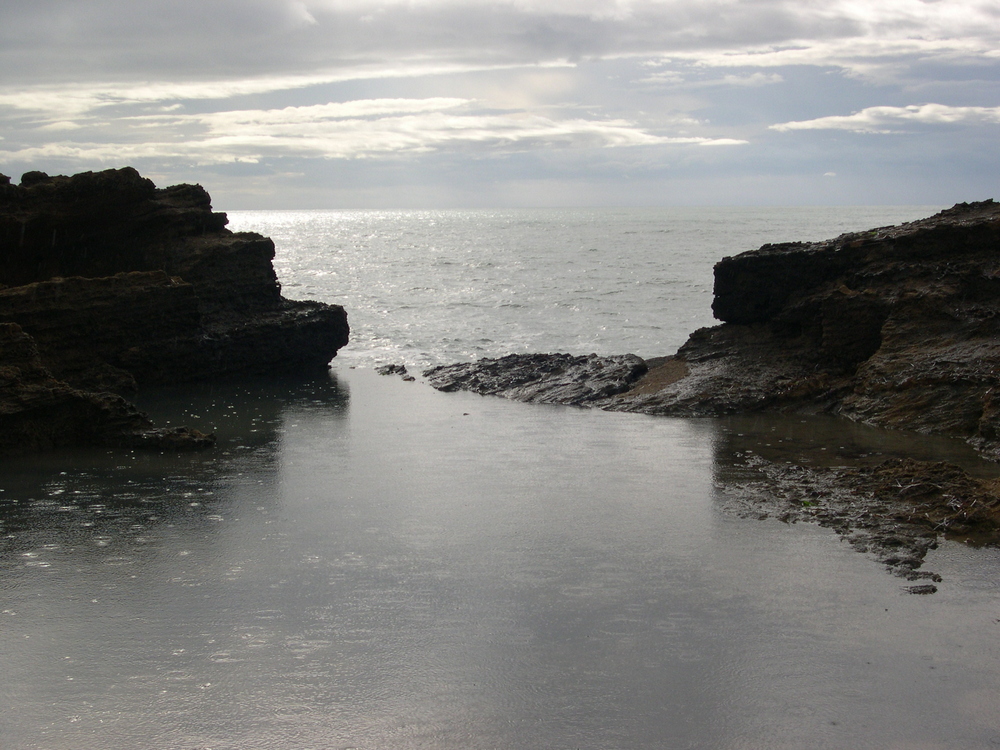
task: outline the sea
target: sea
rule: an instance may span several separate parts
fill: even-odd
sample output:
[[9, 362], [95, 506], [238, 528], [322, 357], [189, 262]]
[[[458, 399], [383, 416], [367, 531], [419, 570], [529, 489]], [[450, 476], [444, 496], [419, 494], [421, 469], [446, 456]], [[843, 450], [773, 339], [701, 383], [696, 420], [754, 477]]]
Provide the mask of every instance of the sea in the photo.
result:
[[[976, 749], [1000, 747], [1000, 551], [943, 539], [924, 564], [942, 577], [935, 594], [922, 596], [826, 528], [734, 514], [728, 487], [747, 478], [746, 457], [843, 467], [894, 455], [953, 460], [986, 475], [997, 473], [959, 441], [881, 430], [823, 417], [658, 418], [434, 391], [420, 377], [426, 366], [520, 352], [670, 355], [696, 328], [712, 325], [712, 268], [720, 259], [769, 243], [818, 240], [928, 216], [941, 206], [447, 211], [230, 211], [230, 229], [264, 233], [276, 242], [275, 267], [285, 296], [344, 305], [352, 337], [325, 374], [287, 374], [145, 389], [138, 404], [161, 424], [186, 424], [217, 433], [218, 446], [201, 454], [159, 454], [118, 450], [62, 450], [0, 463], [0, 748], [7, 750], [605, 750]], [[383, 364], [404, 364], [415, 380], [376, 374]]]

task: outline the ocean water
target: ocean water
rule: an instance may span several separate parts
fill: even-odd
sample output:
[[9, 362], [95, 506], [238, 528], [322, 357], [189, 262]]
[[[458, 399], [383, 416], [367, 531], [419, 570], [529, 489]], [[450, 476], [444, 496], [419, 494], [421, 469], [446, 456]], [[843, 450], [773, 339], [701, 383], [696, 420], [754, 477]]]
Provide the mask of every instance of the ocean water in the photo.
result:
[[628, 353], [657, 357], [674, 352], [696, 328], [714, 324], [711, 309], [714, 264], [724, 257], [756, 248], [767, 242], [812, 241], [931, 215], [938, 207], [896, 207], [692, 208], [579, 210], [429, 211], [240, 211], [228, 213], [233, 231], [255, 231], [272, 238], [276, 245], [275, 266], [287, 297], [339, 303], [346, 306], [354, 335], [350, 346], [339, 355], [355, 364], [399, 362], [420, 367], [519, 352]]
[[414, 366], [524, 350], [662, 353], [674, 350], [693, 326], [710, 324], [711, 265], [721, 257], [770, 241], [810, 239], [929, 214], [923, 209], [813, 209], [733, 212], [707, 210], [672, 212], [234, 212], [232, 227], [260, 230], [277, 240], [279, 273], [287, 295], [340, 302], [349, 309], [354, 336], [327, 376], [259, 378], [147, 391], [140, 402], [158, 421], [216, 430], [219, 447], [201, 454], [159, 455], [121, 451], [64, 451], [4, 462], [0, 470], [0, 742], [2, 750], [515, 749], [989, 748], [1000, 744], [1000, 552], [945, 541], [925, 562], [944, 578], [933, 596], [910, 596], [905, 583], [819, 526], [741, 519], [726, 512], [726, 488], [747, 449], [778, 459], [848, 463], [862, 453], [976, 461], [964, 444], [813, 418], [666, 419], [439, 393], [424, 384], [375, 375], [371, 365], [399, 361]]

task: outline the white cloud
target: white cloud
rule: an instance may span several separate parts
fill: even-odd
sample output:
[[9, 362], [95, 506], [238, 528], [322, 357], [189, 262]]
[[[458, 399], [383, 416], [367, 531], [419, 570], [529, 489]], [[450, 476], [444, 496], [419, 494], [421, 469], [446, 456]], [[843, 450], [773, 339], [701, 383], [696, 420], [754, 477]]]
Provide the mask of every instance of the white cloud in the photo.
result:
[[149, 0], [110, 0], [100, 3], [52, 0], [45, 3], [7, 3], [0, 7], [0, 61], [7, 80], [49, 80], [60, 76], [77, 80], [169, 80], [219, 77], [222, 70], [244, 69], [251, 80], [277, 74], [296, 76], [318, 68], [351, 77], [371, 67], [401, 70], [409, 67], [514, 65], [614, 57], [679, 56], [708, 65], [806, 65], [843, 66], [859, 74], [871, 73], [899, 55], [967, 60], [999, 54], [1000, 30], [995, 4], [978, 0], [950, 0], [932, 3], [915, 0], [565, 0], [218, 0], [208, 3], [180, 0], [166, 4]]
[[[223, 100], [238, 97], [304, 89], [313, 86], [351, 81], [393, 78], [413, 78], [489, 70], [510, 70], [524, 65], [486, 65], [482, 66], [429, 64], [425, 63], [360, 66], [350, 71], [336, 71], [285, 76], [268, 76], [253, 78], [130, 84], [126, 82], [35, 86], [31, 87], [0, 87], [0, 106], [36, 113], [43, 117], [61, 119], [84, 116], [102, 108], [115, 106], [172, 102], [166, 109], [175, 109], [181, 106], [176, 101]], [[569, 63], [545, 63], [534, 67], [566, 67]]]
[[[699, 89], [724, 87], [731, 88], [748, 88], [779, 84], [786, 80], [780, 73], [766, 73], [758, 71], [748, 74], [727, 74], [720, 77], [713, 77], [707, 78], [703, 76], [687, 78], [680, 72], [676, 70], [665, 70], [642, 76], [637, 82], [675, 90], [682, 89]], [[643, 67], [652, 67], [658, 63], [646, 63]]]
[[201, 164], [227, 163], [235, 160], [254, 162], [273, 156], [299, 156], [332, 159], [354, 159], [425, 153], [448, 148], [461, 149], [472, 146], [489, 151], [527, 150], [541, 148], [604, 148], [676, 144], [705, 145], [733, 145], [746, 142], [737, 139], [697, 137], [668, 137], [652, 134], [623, 119], [557, 119], [527, 112], [476, 112], [473, 101], [453, 98], [365, 100], [271, 110], [228, 111], [193, 115], [162, 114], [129, 118], [130, 122], [143, 130], [140, 144], [133, 135], [114, 144], [60, 142], [0, 153], [2, 161], [25, 161], [54, 158], [101, 161], [139, 159], [182, 159]]
[[783, 77], [778, 73], [767, 74], [759, 72], [754, 73], [746, 76], [734, 75], [727, 75], [719, 82], [721, 85], [751, 87], [778, 84], [784, 81]]
[[975, 106], [957, 107], [931, 103], [903, 107], [881, 106], [866, 108], [848, 116], [831, 116], [801, 121], [788, 122], [769, 126], [776, 131], [836, 129], [868, 133], [890, 133], [894, 127], [910, 124], [937, 125], [948, 125], [970, 123], [1000, 124], [1000, 107], [983, 107]]
[[38, 130], [47, 131], [62, 131], [75, 130], [82, 127], [79, 123], [68, 121], [54, 121], [40, 126]]

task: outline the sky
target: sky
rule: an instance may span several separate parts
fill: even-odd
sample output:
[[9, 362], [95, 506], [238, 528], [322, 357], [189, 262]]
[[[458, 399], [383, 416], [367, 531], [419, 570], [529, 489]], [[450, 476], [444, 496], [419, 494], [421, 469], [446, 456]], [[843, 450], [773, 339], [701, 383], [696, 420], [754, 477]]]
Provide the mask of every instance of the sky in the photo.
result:
[[0, 172], [18, 181], [30, 169], [57, 175], [131, 165], [161, 187], [182, 182], [201, 183], [219, 209], [558, 207], [708, 205], [945, 205], [1000, 196], [1000, 0], [363, 0], [4, 0], [0, 5]]

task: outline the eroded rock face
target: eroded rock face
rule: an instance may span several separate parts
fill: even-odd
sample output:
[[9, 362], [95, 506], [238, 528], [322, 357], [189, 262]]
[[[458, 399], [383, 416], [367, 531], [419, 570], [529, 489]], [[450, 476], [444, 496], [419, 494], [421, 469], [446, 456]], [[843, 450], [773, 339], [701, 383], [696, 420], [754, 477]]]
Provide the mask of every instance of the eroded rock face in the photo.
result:
[[[675, 355], [648, 362], [648, 372], [622, 393], [586, 399], [587, 404], [607, 409], [679, 416], [706, 416], [765, 410], [837, 414], [871, 424], [965, 438], [989, 458], [1000, 459], [1000, 204], [989, 201], [958, 206], [918, 222], [842, 236], [826, 242], [770, 246], [722, 260], [716, 267], [714, 311], [724, 324], [694, 332]], [[574, 397], [562, 398], [561, 355], [532, 355], [528, 358], [491, 360], [464, 366], [463, 375], [446, 386], [493, 393], [478, 381], [501, 382], [506, 377], [531, 383], [529, 391], [506, 389], [501, 395], [524, 400], [583, 403]], [[580, 389], [588, 375], [580, 370], [574, 376]], [[470, 366], [482, 371], [479, 380], [470, 374]]]
[[[431, 384], [442, 389], [462, 388], [524, 400], [587, 404], [608, 409], [680, 416], [704, 416], [763, 410], [839, 414], [865, 423], [963, 437], [993, 460], [1000, 456], [1000, 204], [988, 201], [959, 205], [922, 221], [841, 236], [823, 243], [771, 245], [721, 261], [716, 267], [714, 312], [724, 324], [694, 332], [675, 355], [648, 362], [648, 371], [618, 395], [595, 384], [586, 400], [565, 389], [567, 355], [527, 355], [445, 368], [428, 373]], [[568, 378], [583, 392], [590, 374], [578, 367]]]
[[[197, 381], [232, 373], [325, 367], [349, 338], [346, 314], [341, 306], [283, 299], [273, 267], [274, 245], [269, 239], [253, 233], [233, 233], [226, 229], [226, 214], [212, 212], [210, 195], [198, 185], [181, 185], [160, 189], [130, 168], [64, 177], [29, 171], [17, 186], [0, 174], [0, 324], [15, 324], [20, 334], [30, 337], [43, 379], [24, 383], [25, 392], [15, 379], [8, 382], [10, 393], [38, 393], [48, 387], [61, 399], [63, 391], [128, 394], [144, 383]], [[38, 446], [87, 442], [113, 442], [110, 432], [81, 432], [50, 411], [8, 409], [0, 407], [0, 430], [12, 420], [48, 419], [51, 425], [37, 424], [42, 433], [59, 424], [66, 437], [35, 440]], [[140, 440], [131, 427], [121, 427], [122, 442], [182, 447], [192, 442], [175, 431], [147, 432]], [[66, 407], [65, 420], [79, 421], [81, 414]], [[33, 373], [14, 363], [12, 372]], [[7, 367], [6, 355], [0, 352], [0, 368]]]
[[675, 356], [689, 368], [689, 375], [653, 393], [631, 400], [627, 396], [613, 408], [668, 414], [725, 413], [763, 408], [805, 412], [826, 411], [873, 424], [964, 437], [990, 458], [1000, 458], [1000, 406], [995, 399], [1000, 363], [1000, 204], [989, 201], [957, 206], [925, 220], [807, 245], [768, 247], [721, 261], [716, 268], [716, 295], [713, 309], [725, 324], [695, 332]]

